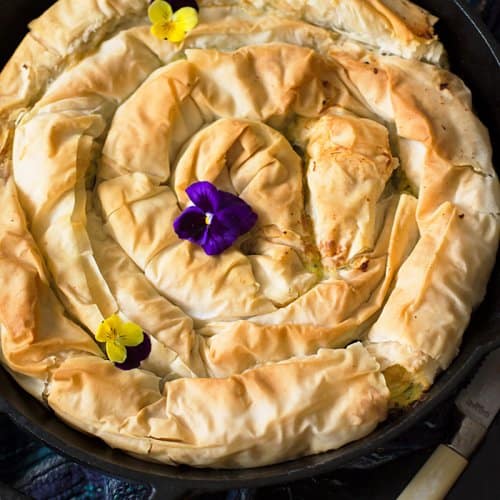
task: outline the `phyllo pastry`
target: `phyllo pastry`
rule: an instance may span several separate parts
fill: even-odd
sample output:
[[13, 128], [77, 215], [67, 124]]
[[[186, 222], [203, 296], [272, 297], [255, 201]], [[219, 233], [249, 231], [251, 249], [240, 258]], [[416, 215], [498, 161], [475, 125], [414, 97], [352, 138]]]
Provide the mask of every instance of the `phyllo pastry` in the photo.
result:
[[146, 460], [207, 467], [254, 467], [333, 449], [369, 434], [387, 416], [389, 408], [411, 406], [454, 359], [474, 307], [482, 300], [498, 247], [500, 194], [487, 132], [472, 112], [470, 94], [463, 82], [446, 69], [446, 54], [433, 29], [436, 17], [404, 0], [198, 1], [198, 8], [160, 0], [60, 0], [30, 26], [31, 30], [0, 75], [0, 308], [2, 362], [19, 383], [71, 425]]

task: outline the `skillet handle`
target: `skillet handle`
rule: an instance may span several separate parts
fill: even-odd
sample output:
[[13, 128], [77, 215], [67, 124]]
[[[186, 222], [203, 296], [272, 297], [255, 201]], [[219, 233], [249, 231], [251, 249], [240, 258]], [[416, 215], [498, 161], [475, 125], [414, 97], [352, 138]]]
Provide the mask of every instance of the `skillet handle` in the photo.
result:
[[397, 500], [442, 500], [446, 495], [463, 471], [468, 463], [467, 459], [451, 448], [445, 445], [440, 445], [434, 452], [417, 474], [406, 487], [402, 493], [398, 496]]

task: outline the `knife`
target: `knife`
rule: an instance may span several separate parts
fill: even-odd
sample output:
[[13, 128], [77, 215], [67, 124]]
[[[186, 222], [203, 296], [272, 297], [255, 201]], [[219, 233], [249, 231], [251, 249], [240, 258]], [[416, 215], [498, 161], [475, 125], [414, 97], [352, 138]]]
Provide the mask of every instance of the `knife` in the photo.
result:
[[442, 500], [451, 488], [467, 465], [469, 458], [481, 442], [500, 408], [500, 347], [487, 356], [470, 382], [459, 394], [455, 402], [456, 406], [464, 416], [458, 431], [449, 445], [440, 445], [431, 456], [399, 496], [397, 500]]

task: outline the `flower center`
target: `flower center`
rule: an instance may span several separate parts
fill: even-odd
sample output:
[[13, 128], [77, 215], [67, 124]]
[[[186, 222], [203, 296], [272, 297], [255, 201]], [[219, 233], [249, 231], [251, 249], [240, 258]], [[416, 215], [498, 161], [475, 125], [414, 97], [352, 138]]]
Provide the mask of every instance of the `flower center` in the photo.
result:
[[164, 21], [166, 22], [161, 23], [161, 26], [164, 31], [171, 30], [173, 27], [173, 22], [169, 21]]
[[110, 330], [109, 331], [105, 333], [105, 336], [106, 342], [111, 342], [116, 341], [119, 337], [118, 333], [117, 332], [114, 328], [110, 328]]
[[214, 215], [215, 214], [211, 213], [207, 212], [205, 215], [205, 223], [206, 225], [210, 225], [212, 222]]

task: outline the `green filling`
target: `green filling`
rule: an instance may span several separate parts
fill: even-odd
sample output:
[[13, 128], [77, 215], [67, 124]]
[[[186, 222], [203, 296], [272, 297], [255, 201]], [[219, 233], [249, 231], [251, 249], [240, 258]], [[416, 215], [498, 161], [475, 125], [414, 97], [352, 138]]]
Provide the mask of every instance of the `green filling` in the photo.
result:
[[[307, 258], [304, 266], [306, 271], [316, 276], [317, 281], [323, 280], [324, 276], [324, 269], [320, 259], [314, 257], [310, 258]], [[310, 256], [305, 256], [308, 257]]]
[[418, 193], [416, 193], [414, 188], [411, 183], [403, 169], [399, 166], [393, 173], [391, 177], [391, 183], [393, 187], [396, 192], [401, 194], [406, 193], [404, 194], [409, 194], [415, 197], [418, 197]]
[[399, 365], [393, 365], [386, 369], [383, 373], [390, 392], [390, 406], [393, 408], [405, 408], [409, 406], [413, 403], [421, 399], [426, 386], [423, 375], [416, 373], [410, 373], [403, 367]]

